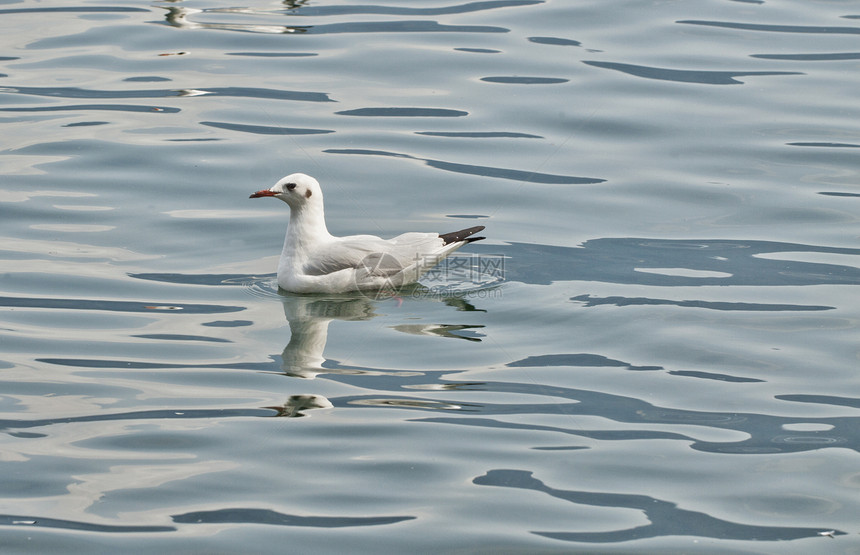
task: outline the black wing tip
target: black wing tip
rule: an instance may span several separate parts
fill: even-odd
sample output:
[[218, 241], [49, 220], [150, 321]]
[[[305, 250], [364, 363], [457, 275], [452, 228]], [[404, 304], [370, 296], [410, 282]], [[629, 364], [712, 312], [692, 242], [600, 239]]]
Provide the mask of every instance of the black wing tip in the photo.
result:
[[438, 235], [443, 239], [443, 244], [446, 245], [457, 242], [464, 242], [468, 243], [484, 239], [486, 237], [470, 237], [473, 235], [485, 229], [485, 226], [474, 226], [474, 227]]

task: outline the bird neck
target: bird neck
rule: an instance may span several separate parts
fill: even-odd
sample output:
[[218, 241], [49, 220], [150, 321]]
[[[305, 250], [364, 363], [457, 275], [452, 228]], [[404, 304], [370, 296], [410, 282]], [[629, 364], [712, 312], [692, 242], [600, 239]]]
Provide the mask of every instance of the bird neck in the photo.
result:
[[318, 204], [313, 205], [306, 205], [296, 208], [291, 208], [289, 225], [287, 231], [285, 246], [290, 245], [295, 248], [307, 247], [316, 242], [327, 239], [331, 237], [326, 227], [323, 207]]

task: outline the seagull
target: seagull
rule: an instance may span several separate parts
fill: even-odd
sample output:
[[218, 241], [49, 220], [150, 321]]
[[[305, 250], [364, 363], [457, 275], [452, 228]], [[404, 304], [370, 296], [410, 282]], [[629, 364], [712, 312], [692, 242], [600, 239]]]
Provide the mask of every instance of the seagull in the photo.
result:
[[369, 234], [337, 237], [329, 233], [325, 224], [322, 189], [316, 179], [300, 172], [282, 178], [270, 188], [255, 192], [248, 198], [276, 197], [290, 206], [290, 218], [277, 271], [278, 284], [281, 289], [295, 293], [342, 293], [356, 291], [396, 289], [415, 282], [443, 259], [467, 243], [483, 239], [472, 235], [483, 230], [483, 225], [443, 234], [437, 233], [408, 232], [387, 240]]

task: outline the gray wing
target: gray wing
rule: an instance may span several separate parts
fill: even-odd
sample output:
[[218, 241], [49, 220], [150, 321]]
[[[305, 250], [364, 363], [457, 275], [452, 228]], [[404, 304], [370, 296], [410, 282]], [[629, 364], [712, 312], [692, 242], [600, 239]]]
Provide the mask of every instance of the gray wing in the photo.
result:
[[442, 247], [443, 241], [436, 233], [406, 233], [389, 240], [367, 235], [345, 237], [331, 243], [313, 253], [313, 257], [304, 267], [304, 272], [309, 275], [320, 276], [347, 269], [351, 269], [376, 276], [392, 276], [424, 257], [430, 255]]
[[361, 261], [372, 251], [368, 252], [360, 248], [341, 248], [332, 245], [313, 253], [313, 258], [306, 263], [303, 268], [304, 272], [308, 275], [319, 276], [327, 275], [335, 272], [347, 269], [356, 269], [361, 265]]

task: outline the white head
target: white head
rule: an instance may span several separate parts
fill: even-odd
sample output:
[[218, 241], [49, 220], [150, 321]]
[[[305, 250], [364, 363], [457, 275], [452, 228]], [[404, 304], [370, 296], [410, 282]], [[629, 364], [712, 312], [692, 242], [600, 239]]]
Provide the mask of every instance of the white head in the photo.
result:
[[293, 209], [300, 209], [307, 205], [317, 205], [322, 206], [322, 192], [319, 183], [313, 177], [300, 173], [294, 173], [281, 179], [269, 189], [260, 190], [250, 195], [250, 198], [269, 197], [275, 197], [285, 202]]

